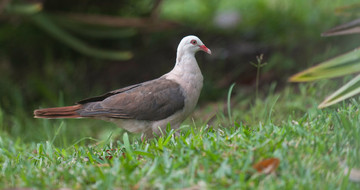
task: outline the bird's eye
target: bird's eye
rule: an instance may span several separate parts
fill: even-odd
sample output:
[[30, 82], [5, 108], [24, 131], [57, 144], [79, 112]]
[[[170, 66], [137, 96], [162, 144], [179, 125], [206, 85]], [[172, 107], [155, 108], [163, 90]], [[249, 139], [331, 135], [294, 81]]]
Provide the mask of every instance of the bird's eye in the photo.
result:
[[195, 40], [191, 40], [191, 43], [194, 45], [198, 44], [197, 43], [197, 41]]

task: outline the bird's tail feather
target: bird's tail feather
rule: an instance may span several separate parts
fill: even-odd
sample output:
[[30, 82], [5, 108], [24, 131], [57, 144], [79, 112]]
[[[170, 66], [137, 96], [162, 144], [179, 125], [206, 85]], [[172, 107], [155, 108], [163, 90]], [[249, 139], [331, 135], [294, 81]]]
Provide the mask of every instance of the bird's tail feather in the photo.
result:
[[77, 111], [83, 106], [79, 105], [75, 105], [73, 106], [59, 107], [51, 108], [47, 108], [34, 110], [34, 118], [47, 118], [51, 119], [66, 118], [79, 118], [81, 117], [79, 113]]

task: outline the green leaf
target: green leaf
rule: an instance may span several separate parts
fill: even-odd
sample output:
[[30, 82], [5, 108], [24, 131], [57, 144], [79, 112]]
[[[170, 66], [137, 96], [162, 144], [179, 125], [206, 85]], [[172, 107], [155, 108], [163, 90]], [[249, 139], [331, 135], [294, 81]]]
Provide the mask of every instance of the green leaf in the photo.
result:
[[96, 39], [114, 39], [118, 40], [119, 39], [128, 38], [134, 36], [137, 32], [137, 30], [133, 28], [123, 28], [104, 26], [86, 24], [79, 21], [73, 20], [63, 15], [51, 14], [52, 15], [48, 15], [50, 19], [54, 21], [59, 26], [75, 34], [78, 34], [85, 37], [88, 37]]
[[319, 64], [306, 70], [296, 74], [291, 77], [290, 77], [289, 81], [292, 82], [305, 82], [317, 80], [342, 76], [358, 72], [360, 72], [360, 47], [348, 53], [347, 53], [329, 60]]
[[118, 60], [127, 60], [131, 58], [132, 57], [132, 53], [128, 51], [121, 51], [105, 50], [93, 47], [90, 46], [85, 43], [79, 39], [66, 32], [66, 31], [59, 27], [50, 20], [47, 15], [42, 13], [38, 13], [30, 17], [34, 23], [47, 32], [52, 36], [57, 39], [61, 42], [69, 46], [75, 50], [86, 55], [99, 58]]
[[356, 77], [347, 83], [342, 87], [336, 91], [323, 101], [318, 107], [318, 108], [322, 108], [327, 107], [341, 101], [360, 93], [360, 75], [357, 75]]
[[5, 8], [5, 10], [6, 12], [20, 15], [29, 15], [37, 13], [41, 11], [43, 7], [41, 3], [22, 4], [13, 4], [9, 3]]
[[359, 16], [360, 14], [360, 3], [352, 3], [354, 4], [349, 4], [342, 6], [336, 8], [335, 11], [337, 15], [341, 15], [346, 17], [355, 16]]
[[321, 36], [327, 36], [344, 35], [360, 33], [360, 19], [357, 19], [352, 21], [338, 26], [327, 31], [322, 33]]

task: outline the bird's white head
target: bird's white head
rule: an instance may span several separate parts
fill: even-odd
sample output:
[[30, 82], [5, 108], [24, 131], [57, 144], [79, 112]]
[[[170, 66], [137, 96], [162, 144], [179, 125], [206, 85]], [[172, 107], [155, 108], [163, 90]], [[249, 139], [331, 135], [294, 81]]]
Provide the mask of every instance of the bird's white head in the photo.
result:
[[196, 36], [192, 35], [191, 35], [184, 37], [181, 41], [178, 47], [177, 51], [180, 52], [185, 53], [189, 53], [193, 55], [197, 52], [201, 50], [209, 54], [211, 54], [211, 50], [205, 46], [203, 42]]

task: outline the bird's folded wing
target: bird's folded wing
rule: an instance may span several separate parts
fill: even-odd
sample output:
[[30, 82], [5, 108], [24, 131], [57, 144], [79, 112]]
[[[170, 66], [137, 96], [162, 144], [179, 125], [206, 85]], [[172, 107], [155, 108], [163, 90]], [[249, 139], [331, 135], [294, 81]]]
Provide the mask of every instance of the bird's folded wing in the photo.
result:
[[125, 119], [131, 119], [155, 121], [164, 119], [170, 116], [176, 112], [182, 110], [184, 106], [184, 101], [185, 99], [183, 91], [180, 85], [173, 81], [162, 78], [158, 79], [110, 92], [102, 96], [96, 97], [81, 101], [78, 103], [83, 104], [83, 108], [77, 112], [83, 117], [101, 117]]
[[[91, 102], [101, 101], [107, 98], [108, 97], [113, 96], [113, 95], [127, 91], [142, 85], [144, 83], [139, 83], [141, 84], [137, 84], [126, 87], [112, 91], [106, 93], [102, 95], [89, 98], [85, 99], [82, 100], [77, 102], [76, 104], [83, 104]], [[149, 82], [151, 82], [150, 80]]]

